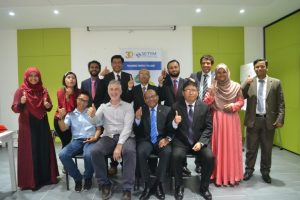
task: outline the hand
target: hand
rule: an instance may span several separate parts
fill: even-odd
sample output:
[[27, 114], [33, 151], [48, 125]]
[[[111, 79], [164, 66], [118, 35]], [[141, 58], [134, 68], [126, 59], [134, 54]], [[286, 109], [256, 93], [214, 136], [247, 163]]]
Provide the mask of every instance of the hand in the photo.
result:
[[92, 143], [98, 140], [96, 137], [93, 136], [88, 138], [84, 141], [82, 142], [84, 143]]
[[65, 89], [65, 95], [67, 100], [69, 100], [69, 96], [73, 93], [73, 88], [67, 87]]
[[92, 106], [88, 108], [88, 109], [87, 113], [90, 118], [93, 118], [94, 117], [96, 112], [96, 109], [93, 103]]
[[207, 92], [208, 92], [210, 96], [214, 97], [215, 95], [215, 90], [213, 88], [209, 87], [207, 88]]
[[113, 154], [113, 158], [116, 162], [117, 161], [121, 159], [122, 145], [123, 144], [117, 144], [114, 150]]
[[200, 142], [198, 142], [193, 146], [192, 150], [196, 152], [201, 150], [202, 146]]
[[160, 147], [158, 148], [162, 148], [166, 146], [170, 143], [168, 139], [166, 138], [164, 138], [160, 140], [158, 146]]
[[232, 105], [233, 107], [232, 103], [228, 104], [225, 104], [224, 107], [223, 111], [228, 113], [233, 112]]
[[178, 125], [182, 120], [181, 116], [179, 115], [177, 110], [176, 109], [175, 119], [174, 117], [174, 122]]
[[158, 78], [159, 85], [163, 85], [164, 79], [165, 81], [166, 74], [167, 74], [165, 69], [164, 68], [161, 72], [161, 74]]
[[283, 124], [279, 123], [280, 122], [276, 122], [272, 125], [276, 127], [274, 128], [279, 128], [283, 127]]
[[106, 65], [105, 68], [101, 71], [100, 76], [104, 76], [103, 77], [109, 73], [110, 71], [107, 67]]
[[44, 106], [47, 110], [48, 109], [52, 106], [51, 105], [47, 100], [47, 98], [44, 98]]
[[128, 83], [128, 89], [132, 89], [134, 85], [134, 81], [131, 75], [130, 74], [130, 79]]
[[27, 99], [26, 97], [26, 93], [27, 92], [23, 91], [23, 97], [22, 95], [20, 102], [21, 100], [21, 104], [25, 104]]
[[135, 118], [139, 120], [141, 119], [142, 113], [142, 107], [141, 107], [136, 111], [135, 116]]
[[253, 81], [253, 77], [252, 79], [250, 75], [249, 74], [246, 80], [246, 83], [249, 84], [251, 84]]
[[59, 119], [63, 119], [66, 114], [66, 109], [64, 108], [60, 108], [62, 109], [58, 109]]

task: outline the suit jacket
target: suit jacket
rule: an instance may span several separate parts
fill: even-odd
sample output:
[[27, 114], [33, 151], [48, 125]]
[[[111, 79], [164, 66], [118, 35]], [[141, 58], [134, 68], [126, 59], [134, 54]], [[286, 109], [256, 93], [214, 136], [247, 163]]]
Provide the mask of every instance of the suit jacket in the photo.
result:
[[[201, 79], [202, 75], [202, 71], [200, 71], [198, 72], [192, 73], [190, 76], [190, 78], [193, 78], [196, 82], [199, 89], [200, 87]], [[214, 80], [215, 74], [214, 72], [211, 72], [211, 77], [212, 75], [211, 80], [211, 84], [212, 84]]]
[[[142, 109], [142, 115], [141, 120], [139, 125], [138, 126], [134, 120], [133, 128], [134, 132], [135, 133], [137, 142], [142, 141], [151, 141], [151, 121], [149, 107], [145, 105]], [[172, 136], [171, 132], [166, 128], [169, 127], [172, 122], [171, 116], [169, 115], [170, 113], [171, 108], [170, 107], [158, 104], [157, 111], [157, 125], [158, 137], [157, 141], [168, 136], [170, 137]]]
[[160, 96], [160, 101], [164, 101], [164, 105], [169, 106], [171, 107], [172, 105], [178, 101], [178, 100], [183, 99], [182, 90], [183, 85], [185, 81], [183, 78], [179, 78], [177, 93], [175, 96], [173, 89], [173, 85], [171, 77], [168, 74], [162, 86], [163, 87], [158, 87], [158, 92]]
[[[285, 105], [283, 93], [280, 80], [267, 76], [266, 103], [266, 121], [268, 130], [274, 129], [273, 123], [278, 122], [284, 124], [285, 109]], [[245, 82], [242, 86], [242, 89], [244, 98], [247, 99], [247, 106], [245, 118], [244, 125], [251, 128], [254, 127], [255, 119], [256, 115], [257, 95], [257, 77], [255, 77], [250, 85]]]
[[[132, 75], [128, 73], [122, 71], [121, 74], [121, 82], [122, 90], [121, 99], [126, 102], [131, 103], [131, 101], [130, 97], [127, 92], [128, 90], [128, 83]], [[107, 91], [108, 87], [108, 85], [110, 81], [115, 79], [114, 73], [112, 72], [111, 72], [106, 75], [105, 76], [103, 80], [104, 80], [105, 90], [106, 92], [104, 102], [106, 103], [110, 101], [110, 98]]]
[[[97, 79], [96, 82], [97, 87], [96, 89], [96, 93], [94, 98], [92, 102], [93, 102], [96, 108], [97, 109], [104, 101], [105, 90], [104, 81], [100, 79]], [[89, 78], [81, 82], [81, 90], [88, 92], [90, 94], [90, 98], [92, 98], [91, 89], [91, 78]]]
[[[194, 138], [196, 142], [200, 142], [204, 144], [206, 146], [210, 146], [212, 131], [212, 116], [211, 111], [208, 105], [202, 102], [201, 100], [197, 100], [195, 104], [192, 128], [194, 134]], [[174, 137], [182, 142], [188, 146], [190, 146], [189, 142], [188, 141], [188, 113], [185, 101], [184, 99], [183, 99], [173, 105], [172, 107], [171, 114], [173, 120], [175, 116], [175, 112], [178, 111], [179, 116], [180, 115], [182, 119], [181, 123], [178, 124], [178, 128], [177, 129], [173, 129]]]

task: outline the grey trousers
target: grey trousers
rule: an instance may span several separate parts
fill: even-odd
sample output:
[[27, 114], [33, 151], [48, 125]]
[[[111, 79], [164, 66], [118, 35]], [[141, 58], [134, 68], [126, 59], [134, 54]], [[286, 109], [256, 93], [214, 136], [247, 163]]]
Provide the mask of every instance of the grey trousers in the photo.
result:
[[[100, 186], [102, 185], [111, 184], [111, 182], [108, 177], [106, 164], [105, 157], [109, 155], [112, 155], [118, 141], [118, 135], [112, 138], [105, 136], [100, 138], [96, 144], [95, 144], [91, 150], [91, 157], [94, 169], [95, 175], [97, 181]], [[122, 147], [122, 154], [123, 168], [122, 172], [123, 182], [123, 190], [133, 191], [132, 190], [134, 186], [135, 179], [136, 157], [136, 143], [135, 138], [128, 138], [125, 142]]]

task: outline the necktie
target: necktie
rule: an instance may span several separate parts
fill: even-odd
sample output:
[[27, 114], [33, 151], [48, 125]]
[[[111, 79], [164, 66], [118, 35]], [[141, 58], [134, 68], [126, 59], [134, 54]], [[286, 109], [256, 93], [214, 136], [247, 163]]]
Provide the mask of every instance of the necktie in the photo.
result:
[[264, 103], [263, 94], [264, 82], [266, 81], [262, 80], [259, 80], [258, 95], [257, 109], [259, 113], [263, 113], [264, 111]]
[[143, 85], [142, 89], [143, 95], [146, 91], [146, 87], [144, 86]]
[[207, 83], [207, 76], [209, 75], [205, 74], [204, 73], [203, 85], [202, 90], [203, 88], [202, 93], [202, 101], [204, 99], [206, 92], [208, 84]]
[[155, 144], [157, 141], [157, 130], [156, 115], [155, 110], [153, 107], [151, 110], [151, 140], [152, 144]]
[[117, 78], [119, 82], [120, 81], [121, 83], [121, 78], [119, 74], [117, 74]]
[[194, 112], [193, 109], [193, 105], [189, 105], [188, 116], [188, 126], [189, 124], [188, 128], [189, 126], [188, 133], [188, 140], [191, 145], [195, 144], [194, 143], [194, 140], [192, 127], [193, 123], [193, 116]]
[[175, 80], [177, 79], [173, 80], [173, 91], [176, 97], [177, 91], [177, 80]]
[[91, 81], [91, 89], [92, 99], [94, 99], [96, 91], [96, 87], [95, 84], [96, 82], [93, 78]]

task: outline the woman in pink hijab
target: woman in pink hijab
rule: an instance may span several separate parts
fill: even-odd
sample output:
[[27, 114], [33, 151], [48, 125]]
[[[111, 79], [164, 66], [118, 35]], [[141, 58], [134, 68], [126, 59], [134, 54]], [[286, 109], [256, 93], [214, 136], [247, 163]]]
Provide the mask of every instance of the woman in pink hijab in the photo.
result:
[[49, 184], [57, 183], [58, 170], [53, 142], [48, 121], [47, 113], [52, 109], [52, 104], [47, 90], [43, 86], [40, 73], [38, 69], [34, 67], [31, 67], [26, 70], [24, 77], [24, 81], [15, 93], [12, 108], [15, 113], [19, 113], [18, 156], [18, 186], [22, 189], [29, 189], [36, 190], [40, 188], [41, 186]]
[[222, 63], [217, 65], [215, 72], [215, 82], [209, 87], [204, 99], [204, 102], [212, 106], [213, 114], [212, 151], [216, 157], [214, 171], [211, 177], [215, 182], [215, 184], [219, 186], [224, 185], [237, 185], [243, 178], [242, 146], [242, 135], [239, 115], [237, 111], [244, 105], [244, 101], [241, 89], [240, 84], [230, 80], [230, 72], [228, 68], [225, 64]]

